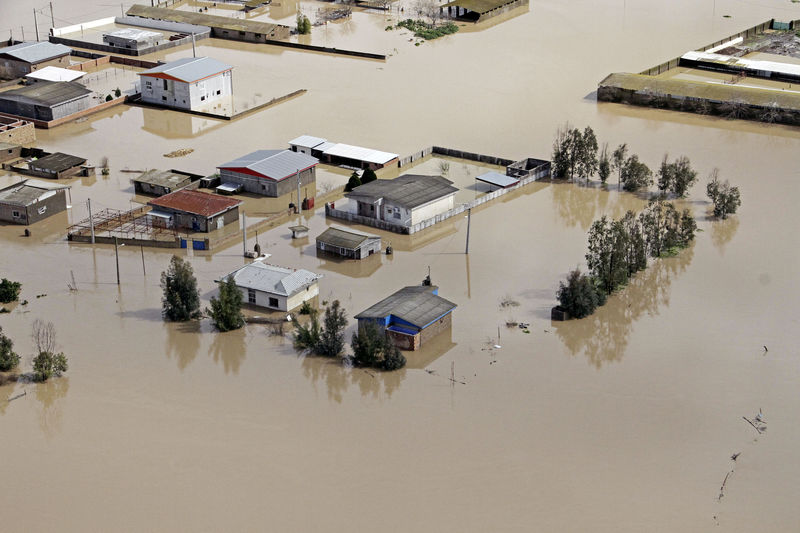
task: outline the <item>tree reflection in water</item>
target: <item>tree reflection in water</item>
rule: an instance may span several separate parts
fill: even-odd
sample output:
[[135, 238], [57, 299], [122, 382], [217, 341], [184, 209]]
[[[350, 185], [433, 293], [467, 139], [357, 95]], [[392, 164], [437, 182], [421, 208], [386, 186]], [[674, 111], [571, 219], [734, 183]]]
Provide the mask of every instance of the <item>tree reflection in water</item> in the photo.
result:
[[61, 425], [63, 413], [62, 408], [62, 401], [69, 389], [69, 377], [61, 376], [63, 377], [52, 378], [46, 382], [35, 384], [35, 397], [40, 402], [41, 408], [39, 415], [39, 420], [40, 426], [43, 432], [47, 437], [51, 437], [61, 431]]
[[239, 329], [223, 333], [217, 332], [214, 333], [214, 339], [210, 347], [209, 352], [216, 364], [222, 361], [225, 374], [231, 373], [238, 374], [240, 367], [246, 356], [246, 328]]
[[721, 255], [724, 255], [726, 245], [731, 241], [739, 227], [739, 220], [737, 216], [731, 216], [725, 220], [711, 219], [710, 229], [711, 239], [713, 244]]
[[553, 198], [553, 203], [557, 206], [558, 215], [566, 225], [570, 227], [577, 226], [584, 230], [588, 230], [598, 212], [604, 212], [608, 204], [609, 196], [605, 191], [599, 191], [593, 186], [582, 186], [569, 182], [555, 181], [550, 188]]
[[166, 348], [165, 352], [168, 358], [175, 357], [179, 370], [182, 371], [194, 360], [199, 350], [201, 326], [199, 321], [192, 321], [183, 323], [166, 323], [167, 333]]
[[398, 389], [406, 374], [405, 369], [388, 372], [384, 372], [372, 369], [352, 368], [344, 366], [339, 360], [313, 356], [304, 356], [302, 362], [303, 374], [316, 386], [319, 381], [324, 383], [330, 400], [341, 403], [344, 394], [350, 386], [357, 385], [363, 397], [370, 397], [374, 399], [388, 399]]
[[572, 355], [583, 353], [594, 366], [600, 368], [605, 362], [620, 361], [625, 353], [632, 326], [643, 314], [658, 315], [662, 306], [669, 307], [670, 285], [674, 278], [685, 271], [694, 256], [694, 245], [691, 245], [674, 257], [663, 258], [652, 261], [646, 270], [640, 272], [630, 279], [629, 283], [611, 296], [605, 306], [601, 307], [592, 315], [583, 319], [553, 323], [557, 335]]

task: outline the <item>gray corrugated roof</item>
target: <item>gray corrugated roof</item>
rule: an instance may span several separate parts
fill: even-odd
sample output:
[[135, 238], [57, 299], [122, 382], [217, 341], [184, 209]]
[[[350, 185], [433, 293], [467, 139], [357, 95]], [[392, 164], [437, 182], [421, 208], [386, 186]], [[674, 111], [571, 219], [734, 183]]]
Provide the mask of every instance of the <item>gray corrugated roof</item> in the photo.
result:
[[50, 107], [81, 98], [93, 92], [77, 82], [62, 82], [40, 81], [31, 85], [16, 89], [0, 93], [0, 99], [16, 101], [36, 105], [41, 105]]
[[158, 74], [164, 74], [189, 83], [203, 79], [223, 72], [232, 69], [233, 67], [224, 63], [208, 57], [192, 57], [179, 59], [138, 73], [141, 76], [146, 76]]
[[268, 36], [278, 28], [287, 28], [287, 26], [251, 20], [230, 18], [225, 16], [211, 15], [190, 11], [185, 11], [167, 8], [160, 8], [136, 4], [126, 12], [127, 15], [153, 19], [189, 23], [233, 31], [244, 31], [258, 33]]
[[232, 276], [236, 285], [242, 288], [252, 289], [288, 297], [297, 293], [319, 280], [322, 276], [303, 269], [294, 270], [277, 266], [265, 264], [259, 261], [255, 261], [227, 275], [226, 279]]
[[383, 180], [379, 179], [357, 187], [345, 196], [352, 198], [362, 198], [373, 199], [382, 198], [395, 204], [411, 209], [430, 202], [456, 193], [458, 189], [452, 185], [451, 181], [440, 176], [408, 175], [401, 176], [392, 180]]
[[163, 37], [162, 33], [136, 28], [121, 28], [103, 35], [103, 37], [109, 36], [137, 41], [138, 42], [142, 42], [155, 37]]
[[219, 166], [220, 169], [227, 169], [246, 168], [268, 178], [278, 181], [291, 176], [299, 170], [302, 171], [317, 164], [318, 159], [308, 155], [288, 150], [260, 150]]
[[191, 181], [191, 176], [183, 174], [178, 174], [168, 170], [164, 170], [152, 169], [131, 180], [133, 181], [166, 187], [174, 187], [186, 181]]
[[0, 55], [7, 55], [15, 59], [29, 63], [34, 64], [65, 55], [71, 54], [71, 49], [63, 44], [56, 44], [45, 41], [46, 42], [26, 42], [4, 48], [0, 48]]
[[46, 169], [55, 172], [59, 172], [73, 168], [82, 165], [86, 162], [86, 159], [77, 156], [56, 152], [43, 157], [29, 163], [29, 166], [33, 167]]
[[398, 291], [358, 314], [353, 318], [360, 319], [368, 319], [383, 318], [392, 315], [421, 329], [437, 319], [453, 310], [457, 305], [433, 293], [437, 286], [409, 286]]
[[0, 203], [17, 206], [27, 206], [57, 193], [57, 189], [47, 189], [28, 185], [25, 181], [6, 188], [0, 191]]
[[519, 179], [508, 176], [494, 171], [490, 171], [476, 177], [477, 180], [482, 181], [486, 183], [504, 188], [515, 184], [519, 182]]
[[290, 146], [297, 146], [309, 148], [314, 148], [324, 143], [326, 143], [326, 139], [312, 136], [310, 135], [302, 135], [288, 142]]
[[379, 236], [366, 233], [338, 226], [331, 226], [316, 238], [317, 242], [322, 242], [334, 246], [350, 249], [356, 249], [363, 243], [368, 240], [376, 239], [381, 240]]

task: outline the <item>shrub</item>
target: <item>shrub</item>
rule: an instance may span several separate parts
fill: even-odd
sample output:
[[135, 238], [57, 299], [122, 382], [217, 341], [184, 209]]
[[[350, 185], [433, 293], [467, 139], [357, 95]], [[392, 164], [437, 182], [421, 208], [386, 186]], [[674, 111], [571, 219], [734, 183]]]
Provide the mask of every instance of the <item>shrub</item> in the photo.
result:
[[378, 179], [374, 171], [373, 170], [368, 168], [368, 169], [364, 170], [364, 171], [360, 179], [361, 184], [365, 184]]
[[162, 314], [165, 319], [172, 321], [187, 321], [200, 316], [200, 303], [197, 282], [190, 264], [177, 256], [172, 256], [168, 270], [161, 273], [161, 286], [163, 290], [162, 307]]
[[13, 350], [13, 341], [2, 333], [2, 327], [0, 327], [0, 371], [8, 371], [14, 368], [19, 364], [20, 358]]
[[320, 327], [318, 319], [318, 314], [315, 309], [310, 315], [310, 322], [306, 325], [300, 324], [296, 317], [292, 316], [292, 324], [295, 330], [293, 337], [293, 345], [295, 349], [302, 352], [306, 351], [316, 353], [320, 340]]
[[299, 314], [304, 315], [310, 315], [315, 311], [314, 309], [309, 302], [310, 301], [304, 301], [299, 310]]
[[556, 295], [559, 302], [560, 307], [566, 311], [574, 318], [582, 318], [593, 313], [595, 309], [605, 303], [605, 295], [598, 288], [592, 278], [581, 273], [579, 269], [575, 269], [569, 273], [566, 284], [561, 281]]
[[399, 369], [405, 366], [406, 359], [395, 345], [383, 335], [377, 325], [371, 322], [367, 322], [351, 337], [351, 345], [354, 354], [351, 360], [355, 366], [368, 367], [389, 371]]
[[39, 382], [43, 382], [54, 376], [58, 377], [69, 368], [66, 356], [62, 353], [55, 353], [47, 351], [42, 351], [33, 360], [33, 379]]
[[728, 181], [720, 182], [718, 175], [718, 170], [714, 169], [711, 174], [710, 179], [707, 185], [707, 195], [712, 201], [714, 205], [713, 211], [715, 216], [724, 219], [730, 214], [735, 214], [738, 208], [741, 204], [741, 199], [738, 187], [732, 186]]
[[115, 97], [119, 97], [123, 94], [122, 93], [120, 89], [121, 88], [116, 88], [114, 92]]
[[362, 185], [362, 182], [358, 175], [358, 174], [355, 170], [350, 177], [348, 182], [345, 187], [344, 191], [349, 192], [358, 186]]
[[20, 282], [11, 281], [3, 277], [0, 283], [0, 303], [9, 303], [17, 300], [22, 286]]
[[213, 321], [215, 326], [219, 331], [223, 332], [241, 328], [245, 323], [244, 318], [241, 312], [242, 298], [242, 293], [232, 278], [220, 281], [219, 286], [219, 298], [211, 297], [211, 307], [207, 310]]

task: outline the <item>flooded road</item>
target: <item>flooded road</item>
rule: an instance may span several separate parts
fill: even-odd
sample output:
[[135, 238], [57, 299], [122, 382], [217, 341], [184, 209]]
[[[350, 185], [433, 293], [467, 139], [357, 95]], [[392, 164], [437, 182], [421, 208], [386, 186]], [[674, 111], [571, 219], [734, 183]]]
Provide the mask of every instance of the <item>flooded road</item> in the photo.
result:
[[[33, 319], [52, 320], [71, 367], [65, 378], [43, 385], [17, 383], [0, 387], [3, 531], [218, 531], [369, 531], [377, 524], [394, 531], [797, 531], [800, 527], [798, 360], [798, 295], [798, 129], [594, 102], [595, 84], [611, 71], [637, 71], [770, 18], [800, 19], [800, 7], [779, 1], [609, 2], [533, 2], [527, 12], [481, 31], [465, 32], [417, 47], [395, 32], [386, 63], [215, 40], [199, 42], [198, 51], [234, 65], [242, 82], [234, 90], [276, 96], [305, 87], [306, 95], [231, 122], [123, 106], [36, 135], [42, 148], [111, 161], [111, 175], [73, 180], [71, 211], [35, 225], [28, 239], [17, 226], [0, 226], [0, 276], [21, 281], [26, 304], [0, 316], [0, 323], [30, 368]], [[410, 358], [408, 368], [384, 375], [346, 368], [325, 359], [296, 356], [288, 337], [272, 336], [264, 325], [218, 335], [208, 322], [166, 325], [160, 318], [159, 274], [169, 264], [170, 250], [145, 249], [146, 274], [137, 248], [119, 248], [121, 286], [116, 285], [114, 247], [67, 244], [63, 228], [87, 215], [85, 203], [126, 210], [134, 198], [125, 168], [174, 168], [202, 174], [251, 150], [277, 148], [303, 133], [406, 155], [433, 144], [510, 158], [549, 157], [554, 130], [564, 122], [591, 127], [613, 147], [624, 142], [653, 168], [665, 153], [688, 156], [701, 176], [685, 203], [698, 217], [697, 241], [677, 257], [656, 261], [589, 319], [556, 324], [548, 319], [558, 282], [584, 258], [587, 228], [595, 218], [641, 208], [645, 200], [607, 187], [539, 182], [472, 211], [469, 256], [464, 255], [467, 221], [459, 216], [410, 237], [378, 232], [395, 247], [395, 254], [357, 265], [316, 257], [313, 240], [329, 223], [321, 212], [303, 213], [257, 237], [273, 263], [322, 273], [320, 300], [339, 299], [350, 317], [404, 285], [420, 283], [429, 268], [442, 296], [456, 303], [452, 331]], [[215, 292], [213, 280], [243, 264], [241, 240], [213, 254], [190, 252], [204, 307]], [[706, 219], [705, 177], [713, 167], [742, 190], [741, 212], [723, 223]], [[118, 13], [119, 6], [56, 0], [55, 13], [65, 24]], [[33, 30], [28, 4], [3, 2], [0, 17]], [[382, 49], [360, 26], [347, 36], [349, 48]], [[310, 239], [292, 241], [287, 226], [300, 221], [310, 227]], [[762, 409], [769, 430], [759, 435], [746, 422]], [[511, 319], [531, 323], [530, 334], [504, 326]], [[182, 148], [195, 149], [185, 158], [167, 159], [161, 155]], [[192, 54], [184, 47], [168, 50], [169, 60]], [[450, 383], [451, 364], [463, 385]], [[383, 14], [370, 23], [383, 33]], [[72, 270], [79, 290], [67, 289]], [[500, 307], [506, 296], [520, 305]], [[731, 469], [722, 500], [719, 488]]]

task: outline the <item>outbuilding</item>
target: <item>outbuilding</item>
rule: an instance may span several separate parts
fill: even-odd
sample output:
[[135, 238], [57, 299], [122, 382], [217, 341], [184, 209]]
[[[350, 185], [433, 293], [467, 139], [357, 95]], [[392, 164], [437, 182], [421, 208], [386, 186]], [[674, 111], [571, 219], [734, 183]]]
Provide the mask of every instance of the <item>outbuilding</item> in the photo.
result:
[[67, 210], [67, 202], [66, 191], [70, 187], [66, 185], [56, 185], [36, 180], [26, 180], [0, 190], [0, 220], [21, 225], [29, 225], [63, 211]]
[[232, 66], [208, 57], [189, 57], [163, 64], [139, 73], [141, 81], [141, 98], [142, 102], [186, 110], [201, 111], [217, 101], [230, 98], [232, 94]]
[[136, 28], [122, 28], [103, 35], [103, 41], [112, 47], [133, 50], [140, 50], [156, 46], [165, 40], [164, 34]]
[[379, 236], [370, 234], [340, 226], [331, 226], [316, 238], [316, 246], [318, 251], [332, 254], [351, 259], [362, 259], [376, 253], [380, 253], [381, 247], [381, 239]]
[[12, 161], [21, 158], [22, 147], [16, 144], [3, 142], [0, 142], [0, 163], [8, 161]]
[[24, 42], [11, 46], [0, 48], [0, 79], [13, 79], [22, 77], [36, 70], [50, 65], [66, 67], [70, 64], [69, 57], [72, 49], [64, 45], [51, 43], [47, 41], [42, 42]]
[[59, 152], [56, 152], [28, 162], [28, 174], [40, 177], [55, 179], [61, 179], [71, 177], [82, 173], [87, 160], [84, 158]]
[[[271, 197], [279, 197], [297, 190], [298, 180], [301, 187], [316, 183], [315, 167], [319, 163], [317, 159], [306, 154], [289, 150], [259, 150], [219, 166], [220, 182], [227, 183], [240, 184], [245, 191]], [[311, 189], [312, 198], [316, 189]]]
[[438, 287], [434, 285], [407, 286], [354, 316], [358, 320], [359, 328], [363, 328], [368, 323], [373, 323], [399, 348], [405, 350], [417, 350], [432, 338], [451, 327], [452, 321], [452, 312], [457, 305], [437, 295]]
[[352, 168], [377, 170], [398, 162], [398, 154], [390, 153], [372, 149], [340, 143], [335, 144], [327, 143], [321, 151], [323, 161], [330, 164]]
[[174, 170], [162, 170], [152, 169], [131, 180], [134, 186], [134, 189], [137, 194], [148, 194], [158, 196], [162, 196], [187, 186], [193, 182], [201, 179], [202, 175]]
[[0, 112], [26, 118], [48, 122], [65, 117], [90, 108], [92, 91], [77, 82], [64, 82], [40, 81], [18, 89], [11, 90], [0, 93]]
[[166, 227], [176, 228], [202, 232], [209, 232], [221, 228], [227, 224], [237, 222], [239, 218], [238, 208], [244, 202], [227, 197], [199, 191], [182, 189], [152, 200], [147, 204], [154, 208], [149, 213], [152, 217], [163, 220]]
[[257, 260], [236, 270], [224, 278], [232, 279], [242, 293], [243, 301], [251, 305], [279, 311], [291, 311], [319, 294], [318, 280], [323, 276], [303, 269], [291, 269], [267, 264]]

